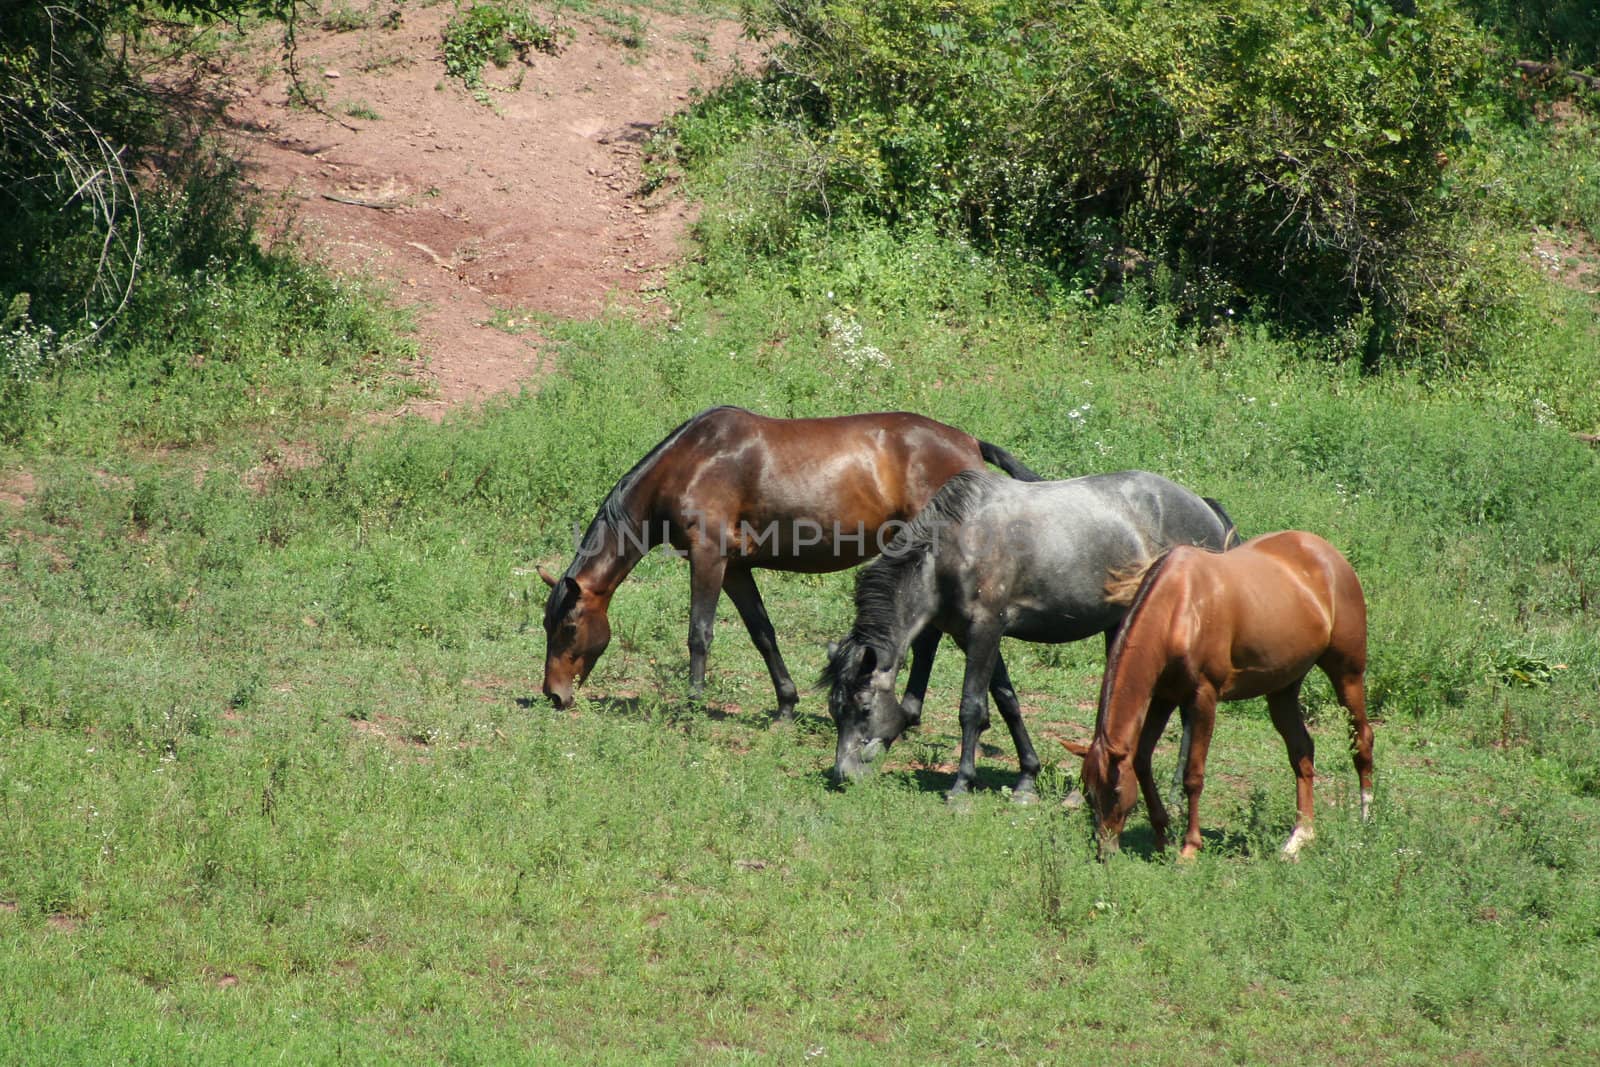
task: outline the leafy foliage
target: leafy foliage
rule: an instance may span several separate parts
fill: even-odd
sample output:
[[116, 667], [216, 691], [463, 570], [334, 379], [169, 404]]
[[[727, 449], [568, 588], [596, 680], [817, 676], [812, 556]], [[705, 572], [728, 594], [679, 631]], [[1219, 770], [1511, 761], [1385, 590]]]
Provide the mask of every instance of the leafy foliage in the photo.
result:
[[[157, 95], [147, 79], [146, 52], [128, 45], [159, 20], [172, 43], [162, 60], [181, 64], [197, 60], [177, 20], [262, 15], [293, 19], [294, 0], [188, 0], [158, 8], [128, 0], [108, 3], [19, 4], [0, 12], [0, 440], [77, 436], [80, 447], [130, 429], [160, 440], [196, 441], [250, 410], [307, 412], [322, 407], [335, 367], [348, 369], [381, 348], [397, 347], [380, 313], [361, 309], [351, 295], [297, 260], [290, 248], [258, 240], [256, 208], [240, 192], [237, 165], [206, 137], [208, 100]], [[86, 394], [96, 397], [92, 416], [78, 405]], [[177, 382], [197, 395], [172, 396]], [[139, 164], [158, 154], [159, 168]], [[290, 353], [307, 357], [291, 366]]]
[[[1374, 324], [1371, 355], [1418, 352], [1424, 344], [1461, 342], [1459, 324], [1439, 321], [1429, 293], [1467, 265], [1444, 186], [1465, 104], [1481, 81], [1483, 41], [1452, 5], [1438, 0], [1397, 8], [1365, 0], [1302, 7], [1257, 0], [1059, 4], [992, 0], [799, 3], [781, 0], [749, 11], [757, 32], [777, 31], [772, 119], [792, 130], [799, 121], [822, 167], [831, 206], [851, 205], [891, 220], [931, 219], [958, 226], [983, 244], [1024, 249], [1098, 289], [1164, 264], [1166, 289], [1202, 317], [1241, 303], [1261, 307], [1286, 320], [1324, 327], [1365, 315]], [[1494, 303], [1493, 279], [1448, 295], [1452, 310]]]
[[482, 69], [487, 62], [501, 68], [507, 66], [514, 57], [525, 62], [531, 50], [554, 53], [558, 45], [555, 31], [534, 17], [527, 8], [496, 0], [495, 2], [477, 3], [451, 18], [443, 33], [443, 52], [446, 72], [459, 80], [470, 89], [482, 89]]

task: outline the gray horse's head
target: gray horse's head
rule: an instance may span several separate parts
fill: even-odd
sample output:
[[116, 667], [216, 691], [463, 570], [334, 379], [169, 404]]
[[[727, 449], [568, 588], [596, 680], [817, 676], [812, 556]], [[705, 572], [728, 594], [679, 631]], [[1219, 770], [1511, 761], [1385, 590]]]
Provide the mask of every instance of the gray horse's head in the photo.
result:
[[838, 732], [834, 778], [838, 784], [861, 778], [907, 728], [917, 723], [894, 697], [899, 660], [892, 652], [859, 641], [852, 635], [839, 644], [829, 644], [829, 665], [824, 669], [822, 683], [829, 685], [829, 710]]

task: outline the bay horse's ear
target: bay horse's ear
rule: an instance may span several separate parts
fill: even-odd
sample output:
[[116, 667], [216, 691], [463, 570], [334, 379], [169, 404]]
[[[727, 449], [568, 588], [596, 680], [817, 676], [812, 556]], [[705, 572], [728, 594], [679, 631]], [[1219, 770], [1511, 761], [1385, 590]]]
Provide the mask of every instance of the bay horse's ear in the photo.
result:
[[1090, 746], [1080, 742], [1060, 739], [1064, 747], [1071, 753], [1081, 758], [1086, 758], [1090, 750]]
[[553, 588], [558, 584], [558, 580], [544, 569], [543, 565], [536, 565], [536, 570], [539, 576], [549, 587]]

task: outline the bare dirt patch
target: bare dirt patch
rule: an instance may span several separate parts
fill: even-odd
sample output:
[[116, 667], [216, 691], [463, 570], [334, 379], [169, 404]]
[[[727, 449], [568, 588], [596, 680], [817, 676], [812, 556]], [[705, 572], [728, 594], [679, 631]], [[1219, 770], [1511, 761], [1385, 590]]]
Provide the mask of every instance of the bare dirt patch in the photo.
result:
[[382, 278], [416, 315], [422, 368], [436, 395], [404, 409], [436, 418], [452, 405], [471, 404], [538, 380], [547, 364], [538, 333], [498, 328], [542, 315], [584, 318], [614, 304], [637, 307], [677, 256], [692, 209], [673, 194], [640, 195], [642, 145], [658, 125], [703, 90], [757, 61], [757, 47], [740, 39], [738, 23], [703, 16], [651, 13], [636, 44], [623, 43], [600, 22], [567, 21], [571, 34], [557, 55], [533, 54], [525, 70], [487, 72], [505, 88], [486, 92], [487, 106], [445, 74], [441, 50], [442, 33], [454, 7], [401, 8], [398, 24], [343, 33], [304, 31], [299, 39], [299, 68], [325, 114], [292, 105], [289, 79], [277, 69], [266, 75], [237, 61], [227, 79], [229, 125], [247, 159], [247, 175], [263, 192], [281, 195], [286, 217], [331, 268]]
[[0, 505], [21, 509], [37, 490], [37, 482], [31, 471], [19, 470], [0, 472]]

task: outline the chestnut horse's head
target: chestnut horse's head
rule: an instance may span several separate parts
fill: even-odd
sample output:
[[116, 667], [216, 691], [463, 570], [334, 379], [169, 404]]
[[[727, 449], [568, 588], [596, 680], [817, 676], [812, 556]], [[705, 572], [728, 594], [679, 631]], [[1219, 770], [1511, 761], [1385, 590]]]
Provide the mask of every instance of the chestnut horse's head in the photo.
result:
[[573, 688], [585, 680], [610, 642], [610, 629], [607, 611], [609, 598], [587, 591], [572, 577], [554, 578], [540, 567], [537, 572], [551, 589], [544, 613], [547, 647], [543, 692], [559, 709], [569, 708], [574, 701]]
[[1139, 788], [1131, 754], [1116, 752], [1102, 738], [1098, 737], [1089, 745], [1063, 741], [1068, 750], [1083, 758], [1081, 789], [1095, 820], [1100, 857], [1104, 858], [1118, 851], [1120, 835], [1128, 817], [1138, 800]]
[[838, 736], [834, 777], [839, 784], [862, 777], [870, 767], [908, 727], [916, 724], [916, 720], [907, 714], [895, 696], [898, 663], [892, 654], [848, 637], [841, 645], [829, 645], [829, 664], [824, 670], [822, 683], [830, 686], [829, 711], [836, 724]]

